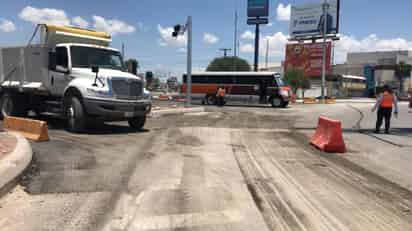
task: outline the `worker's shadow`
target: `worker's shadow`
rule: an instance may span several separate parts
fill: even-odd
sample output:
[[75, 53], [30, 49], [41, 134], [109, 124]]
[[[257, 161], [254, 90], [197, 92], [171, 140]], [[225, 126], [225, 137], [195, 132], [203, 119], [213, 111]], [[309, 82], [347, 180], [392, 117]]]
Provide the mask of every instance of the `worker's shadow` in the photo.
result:
[[[412, 128], [391, 128], [390, 131], [390, 135], [397, 136], [408, 137], [412, 137]], [[357, 132], [359, 132], [365, 134], [374, 134], [374, 129], [360, 129], [359, 131], [358, 129]], [[348, 129], [343, 131], [347, 132], [352, 131], [352, 132], [356, 130], [357, 129]], [[382, 128], [381, 134], [384, 135], [383, 130]]]
[[391, 134], [394, 135], [410, 137], [412, 137], [412, 128], [391, 128]]

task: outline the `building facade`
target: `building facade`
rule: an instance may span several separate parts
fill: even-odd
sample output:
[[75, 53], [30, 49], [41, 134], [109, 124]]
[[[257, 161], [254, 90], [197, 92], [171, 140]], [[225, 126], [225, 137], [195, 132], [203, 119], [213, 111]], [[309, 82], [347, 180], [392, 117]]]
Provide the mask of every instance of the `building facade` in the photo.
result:
[[412, 65], [412, 51], [401, 50], [399, 51], [390, 51], [368, 52], [363, 52], [349, 53], [347, 56], [347, 60], [345, 64], [335, 65], [332, 70], [332, 75], [347, 75], [362, 76], [367, 79], [367, 90], [366, 95], [370, 96], [376, 94], [376, 88], [385, 85], [389, 85], [397, 90], [401, 95], [405, 95], [412, 90], [412, 83], [411, 74], [408, 76], [403, 76], [401, 82], [399, 78], [396, 74], [396, 66], [402, 62], [409, 65]]

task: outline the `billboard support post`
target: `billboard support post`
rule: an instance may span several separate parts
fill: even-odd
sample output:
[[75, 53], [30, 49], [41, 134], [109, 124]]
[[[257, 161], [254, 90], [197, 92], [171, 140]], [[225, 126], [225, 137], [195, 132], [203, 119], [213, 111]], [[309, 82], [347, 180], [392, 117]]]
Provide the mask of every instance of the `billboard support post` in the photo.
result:
[[327, 23], [328, 19], [327, 15], [329, 6], [327, 2], [325, 1], [323, 4], [323, 13], [324, 17], [323, 26], [323, 42], [322, 61], [322, 77], [321, 90], [321, 94], [322, 102], [325, 102], [325, 97], [326, 77], [326, 45], [327, 41], [326, 37], [327, 31]]
[[254, 63], [254, 71], [257, 72], [258, 72], [259, 52], [259, 48], [260, 32], [260, 26], [257, 22], [256, 26], [255, 35], [255, 46]]
[[254, 25], [256, 26], [255, 33], [255, 44], [254, 65], [254, 71], [258, 73], [259, 63], [259, 51], [260, 29], [260, 24], [268, 24], [269, 20], [268, 15], [269, 17], [269, 0], [248, 0], [248, 15], [247, 24], [250, 25]]

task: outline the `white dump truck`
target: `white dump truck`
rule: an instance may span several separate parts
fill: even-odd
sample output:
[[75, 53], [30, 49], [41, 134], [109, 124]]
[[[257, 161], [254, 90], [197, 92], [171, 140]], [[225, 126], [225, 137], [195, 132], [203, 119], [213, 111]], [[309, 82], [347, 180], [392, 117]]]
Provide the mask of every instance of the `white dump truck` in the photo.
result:
[[89, 119], [101, 119], [105, 121], [128, 121], [131, 128], [138, 130], [143, 128], [148, 114], [151, 110], [151, 104], [150, 95], [145, 92], [143, 79], [125, 71], [122, 55], [118, 50], [109, 47], [112, 37], [106, 33], [71, 27], [41, 24], [37, 26], [32, 39], [36, 38], [38, 42], [34, 44], [30, 41], [28, 46], [0, 48], [0, 116], [26, 116], [29, 111], [61, 117], [67, 120], [68, 131], [77, 132], [84, 131]]

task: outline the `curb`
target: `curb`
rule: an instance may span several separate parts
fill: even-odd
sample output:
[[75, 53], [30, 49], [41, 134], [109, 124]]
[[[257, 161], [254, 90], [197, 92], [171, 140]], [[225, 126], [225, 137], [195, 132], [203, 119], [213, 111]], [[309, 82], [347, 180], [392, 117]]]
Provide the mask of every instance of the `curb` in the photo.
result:
[[7, 154], [4, 158], [0, 160], [0, 195], [2, 195], [12, 188], [17, 181], [16, 181], [21, 173], [26, 169], [31, 162], [33, 153], [30, 145], [28, 141], [22, 136], [18, 134], [14, 133], [7, 133], [14, 136], [17, 138], [17, 143], [15, 149], [12, 153]]
[[156, 118], [161, 116], [172, 115], [176, 115], [190, 113], [198, 113], [203, 112], [205, 111], [204, 107], [195, 107], [193, 108], [182, 108], [168, 109], [156, 111], [152, 111], [152, 112], [150, 115], [151, 118]]

